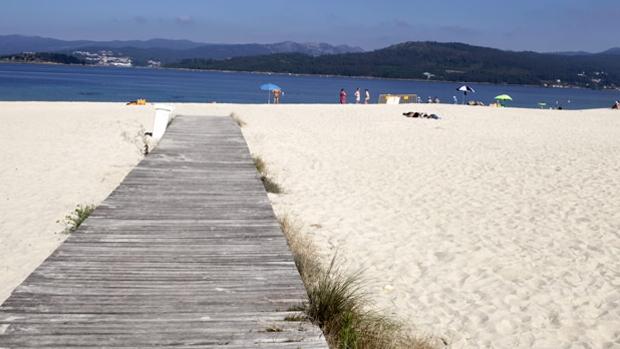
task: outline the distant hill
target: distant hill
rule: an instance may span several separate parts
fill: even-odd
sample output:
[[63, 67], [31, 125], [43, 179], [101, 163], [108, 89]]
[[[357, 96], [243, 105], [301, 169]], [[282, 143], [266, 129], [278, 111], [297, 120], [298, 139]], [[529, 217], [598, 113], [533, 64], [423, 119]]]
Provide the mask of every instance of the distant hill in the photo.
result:
[[59, 53], [20, 53], [22, 54], [0, 56], [0, 62], [19, 63], [45, 63], [68, 64], [80, 64], [84, 65], [88, 63], [83, 60], [71, 55], [67, 55]]
[[243, 56], [263, 55], [277, 53], [301, 53], [314, 56], [352, 52], [362, 52], [362, 48], [352, 47], [344, 45], [336, 46], [323, 43], [307, 43], [285, 42], [270, 44], [208, 44], [182, 40], [155, 39], [143, 41], [90, 41], [86, 40], [68, 41], [48, 38], [14, 35], [0, 36], [0, 55], [16, 54], [24, 52], [61, 52], [67, 54], [77, 50], [86, 51], [97, 51], [106, 50], [121, 55], [130, 56], [136, 63], [145, 62], [149, 60], [155, 60], [167, 63], [189, 58], [220, 59]]
[[616, 55], [620, 55], [620, 47], [615, 47], [617, 48], [612, 48], [601, 53], [604, 53], [602, 54]]
[[601, 87], [620, 84], [620, 59], [607, 54], [568, 56], [530, 52], [519, 52], [507, 51], [458, 43], [418, 42], [407, 42], [371, 52], [351, 53], [314, 57], [301, 54], [276, 54], [248, 57], [240, 57], [224, 60], [189, 59], [168, 67], [200, 69], [250, 71], [357, 76], [368, 76], [388, 78], [405, 78], [422, 79], [430, 73], [437, 80], [522, 84], [565, 84], [592, 87]]
[[[213, 59], [219, 60], [236, 57], [263, 55], [278, 53], [300, 53], [312, 56], [318, 56], [328, 54], [337, 54], [349, 52], [359, 52], [359, 50], [345, 46], [333, 46], [326, 44], [303, 44], [291, 42], [282, 42], [284, 43], [266, 44], [237, 44], [233, 45], [221, 44], [205, 44], [192, 48], [180, 50], [165, 48], [143, 48], [128, 46], [113, 48], [102, 45], [93, 45], [80, 47], [79, 50], [94, 52], [105, 50], [109, 50], [119, 55], [132, 57], [131, 58], [140, 65], [149, 60], [155, 60], [163, 62], [164, 64], [192, 58]], [[60, 52], [69, 53], [75, 50], [63, 50]]]
[[183, 40], [154, 39], [143, 41], [112, 41], [100, 42], [83, 40], [71, 41], [14, 35], [0, 36], [0, 55], [12, 55], [15, 61], [21, 52], [49, 52], [63, 54], [67, 56], [41, 56], [33, 59], [37, 61], [45, 57], [59, 61], [69, 60], [75, 50], [92, 52], [111, 51], [114, 56], [131, 58], [134, 65], [146, 65], [149, 60], [162, 62], [165, 67], [201, 69], [337, 75], [419, 79], [430, 77], [437, 80], [561, 86], [580, 86], [594, 88], [614, 88], [620, 85], [620, 47], [596, 54], [583, 52], [544, 53], [507, 51], [458, 43], [418, 42], [406, 42], [366, 53], [362, 49], [344, 45], [338, 46], [321, 43], [307, 43], [285, 42], [269, 44], [206, 44]]
[[0, 36], [0, 55], [18, 54], [24, 52], [45, 52], [60, 51], [82, 46], [88, 44], [88, 41], [66, 41], [48, 38], [23, 36], [19, 35], [8, 35], [4, 36]]
[[567, 56], [584, 56], [591, 55], [594, 53], [583, 51], [562, 51], [560, 52], [552, 52], [549, 54], [553, 54]]
[[[595, 55], [598, 53], [594, 53], [583, 51], [567, 51], [565, 52], [553, 52], [553, 54], [569, 56], [580, 56]], [[620, 55], [620, 47], [616, 47], [604, 51], [597, 54], [619, 55]]]

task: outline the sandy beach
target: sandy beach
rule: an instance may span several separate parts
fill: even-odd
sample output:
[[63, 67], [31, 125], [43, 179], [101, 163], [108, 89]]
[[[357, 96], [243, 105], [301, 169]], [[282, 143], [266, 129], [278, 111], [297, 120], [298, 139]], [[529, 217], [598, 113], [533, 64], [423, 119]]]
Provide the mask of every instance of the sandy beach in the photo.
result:
[[[360, 270], [378, 307], [414, 326], [418, 332], [442, 337], [454, 348], [610, 348], [620, 346], [620, 180], [620, 113], [609, 110], [561, 111], [433, 105], [397, 106], [279, 106], [276, 110], [265, 106], [220, 106], [202, 110], [223, 114], [234, 111], [248, 124], [242, 129], [253, 153], [262, 155], [277, 182], [282, 184], [285, 195], [270, 195], [278, 215], [290, 215], [302, 223], [327, 262], [337, 253], [338, 264], [353, 274]], [[400, 113], [411, 110], [440, 114], [441, 120], [407, 119]]]
[[[242, 130], [252, 152], [265, 160], [274, 180], [284, 188], [284, 194], [269, 196], [278, 215], [289, 216], [303, 224], [305, 232], [317, 246], [326, 264], [336, 254], [338, 266], [350, 273], [361, 271], [368, 292], [380, 310], [403, 320], [418, 332], [442, 338], [453, 348], [620, 348], [620, 112], [611, 110], [563, 111], [435, 105], [358, 106], [320, 105], [234, 105], [188, 104], [176, 106], [178, 114], [238, 116], [247, 124]], [[3, 153], [0, 170], [0, 302], [63, 241], [62, 226], [56, 223], [80, 203], [100, 203], [141, 158], [136, 137], [142, 126], [151, 129], [153, 107], [129, 107], [113, 103], [0, 103], [0, 148]], [[400, 115], [408, 110], [440, 114], [441, 120], [411, 119]]]
[[62, 220], [79, 204], [98, 204], [110, 194], [141, 158], [139, 133], [142, 126], [151, 128], [154, 110], [151, 106], [143, 107], [130, 107], [117, 103], [74, 103], [0, 102], [0, 147], [1, 151], [0, 172], [0, 303], [68, 236], [62, 233], [64, 225], [56, 222]]

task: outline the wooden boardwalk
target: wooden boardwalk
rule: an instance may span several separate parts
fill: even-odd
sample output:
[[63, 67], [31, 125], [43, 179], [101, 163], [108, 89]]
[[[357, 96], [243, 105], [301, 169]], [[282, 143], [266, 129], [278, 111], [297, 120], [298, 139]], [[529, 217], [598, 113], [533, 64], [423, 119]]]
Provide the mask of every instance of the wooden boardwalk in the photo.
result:
[[189, 348], [328, 348], [319, 329], [308, 323], [284, 320], [286, 316], [299, 314], [291, 310], [306, 298], [305, 291], [239, 128], [229, 117], [178, 116], [157, 148], [137, 166], [81, 227], [20, 285], [0, 308], [0, 348], [143, 348], [158, 347]]

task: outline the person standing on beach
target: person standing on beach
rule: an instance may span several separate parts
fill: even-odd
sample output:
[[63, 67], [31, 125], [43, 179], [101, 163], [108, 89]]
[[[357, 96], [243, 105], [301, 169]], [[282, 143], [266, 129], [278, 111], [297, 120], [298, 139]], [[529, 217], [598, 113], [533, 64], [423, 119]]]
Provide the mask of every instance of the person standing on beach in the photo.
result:
[[368, 89], [365, 89], [365, 104], [369, 104], [370, 102], [370, 94]]
[[355, 102], [356, 104], [360, 104], [361, 100], [361, 95], [360, 90], [361, 89], [357, 88], [354, 94], [355, 98]]
[[341, 88], [339, 97], [340, 99], [340, 104], [347, 104], [347, 94], [345, 90]]
[[274, 103], [275, 104], [280, 104], [281, 94], [282, 96], [282, 91], [279, 89], [277, 89], [273, 91]]

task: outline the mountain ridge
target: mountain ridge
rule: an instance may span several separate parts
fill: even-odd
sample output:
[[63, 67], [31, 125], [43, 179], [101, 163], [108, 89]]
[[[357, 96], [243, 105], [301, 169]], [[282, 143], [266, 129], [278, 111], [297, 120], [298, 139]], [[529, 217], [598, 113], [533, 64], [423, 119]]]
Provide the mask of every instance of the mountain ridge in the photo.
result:
[[132, 53], [136, 55], [135, 60], [142, 61], [150, 59], [160, 60], [166, 62], [199, 56], [203, 58], [223, 59], [230, 57], [265, 54], [298, 52], [315, 56], [326, 54], [335, 54], [349, 52], [363, 52], [362, 48], [345, 45], [333, 45], [325, 43], [300, 43], [288, 41], [266, 44], [251, 43], [247, 44], [231, 44], [201, 43], [188, 40], [162, 39], [158, 38], [146, 40], [124, 40], [105, 41], [83, 40], [64, 40], [35, 36], [11, 35], [0, 35], [0, 55], [11, 55], [26, 52], [55, 52], [70, 53], [77, 50], [108, 50], [123, 54]]
[[[299, 43], [288, 41], [270, 44], [206, 44], [185, 40], [154, 39], [143, 41], [120, 41], [98, 42], [81, 40], [71, 41], [14, 35], [0, 37], [0, 54], [10, 46], [45, 54], [37, 56], [13, 54], [4, 56], [3, 61], [40, 60], [50, 56], [61, 63], [72, 58], [52, 55], [58, 53], [81, 58], [90, 56], [74, 55], [75, 50], [94, 52], [113, 50], [113, 54], [102, 53], [122, 65], [145, 65], [160, 66], [148, 61], [160, 61], [164, 67], [198, 69], [332, 75], [414, 79], [433, 78], [437, 80], [521, 84], [567, 87], [572, 86], [595, 88], [617, 88], [620, 84], [620, 48], [613, 48], [601, 53], [569, 52], [561, 53], [541, 53], [530, 51], [510, 51], [455, 42], [411, 41], [397, 44], [373, 51], [365, 51], [347, 46], [338, 46], [322, 43]], [[26, 45], [27, 40], [31, 40], [30, 46]]]
[[602, 52], [602, 54], [616, 55], [620, 55], [620, 47], [614, 47]]
[[565, 56], [554, 54], [546, 54], [529, 51], [505, 51], [493, 48], [477, 46], [460, 43], [425, 42], [406, 42], [373, 51], [314, 57], [295, 53], [232, 58], [224, 60], [189, 59], [167, 66], [180, 68], [287, 73], [377, 77], [386, 78], [422, 79], [431, 76], [438, 80], [542, 85], [551, 86], [579, 86], [595, 88], [613, 88], [620, 85], [620, 61], [616, 56], [605, 54], [597, 54], [586, 56]]

